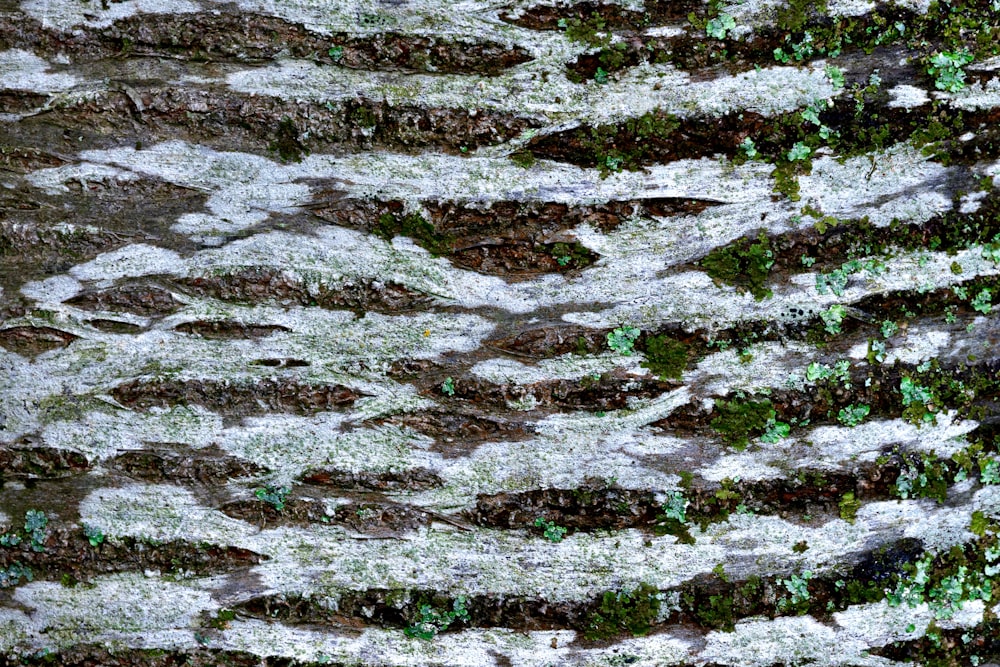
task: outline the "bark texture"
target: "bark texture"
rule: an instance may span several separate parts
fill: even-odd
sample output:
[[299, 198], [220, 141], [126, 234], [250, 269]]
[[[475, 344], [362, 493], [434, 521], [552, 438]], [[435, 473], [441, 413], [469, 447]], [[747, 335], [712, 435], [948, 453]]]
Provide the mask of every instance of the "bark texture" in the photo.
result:
[[940, 2], [623, 0], [613, 3], [530, 0], [183, 0], [0, 0], [0, 660], [19, 664], [160, 665], [982, 665], [1000, 661], [1000, 330], [993, 301], [1000, 301], [1000, 3], [983, 0]]

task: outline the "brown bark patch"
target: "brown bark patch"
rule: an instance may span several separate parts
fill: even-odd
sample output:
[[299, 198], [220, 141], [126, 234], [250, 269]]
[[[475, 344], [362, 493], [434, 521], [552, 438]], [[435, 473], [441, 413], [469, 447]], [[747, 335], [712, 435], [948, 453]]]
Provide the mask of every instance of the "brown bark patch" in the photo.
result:
[[178, 540], [157, 544], [129, 537], [112, 539], [105, 537], [94, 547], [80, 526], [50, 526], [46, 529], [44, 543], [33, 545], [31, 540], [25, 539], [17, 546], [0, 549], [0, 570], [17, 561], [31, 569], [36, 579], [61, 580], [70, 585], [98, 576], [118, 572], [140, 572], [152, 569], [167, 572], [191, 572], [202, 575], [228, 572], [258, 564], [269, 558], [243, 548], [192, 543]]
[[383, 472], [361, 471], [356, 472], [326, 468], [307, 471], [300, 479], [305, 483], [332, 487], [345, 490], [374, 491], [396, 491], [409, 490], [416, 491], [425, 490], [441, 486], [444, 482], [437, 473], [425, 468], [415, 468], [399, 472], [389, 471]]
[[220, 451], [212, 450], [208, 451], [198, 450], [186, 453], [142, 450], [123, 452], [105, 463], [108, 467], [132, 478], [153, 482], [169, 481], [174, 482], [197, 483], [205, 485], [222, 485], [232, 479], [260, 474], [264, 469], [250, 461], [226, 455]]
[[435, 439], [436, 443], [436, 450], [460, 456], [468, 452], [468, 446], [490, 441], [517, 441], [530, 437], [530, 427], [519, 421], [512, 420], [499, 416], [458, 409], [454, 411], [432, 410], [393, 416], [375, 422], [405, 426]]
[[[538, 410], [573, 410], [604, 411], [617, 410], [627, 407], [629, 399], [651, 398], [676, 388], [679, 384], [643, 377], [627, 376], [623, 374], [606, 373], [597, 377], [587, 376], [579, 380], [552, 380], [523, 385], [509, 384], [496, 384], [474, 377], [455, 378], [454, 383], [455, 399], [467, 400], [477, 404], [505, 408], [510, 404], [532, 401]], [[440, 389], [436, 385], [427, 391], [440, 395]]]
[[144, 410], [154, 407], [167, 407], [178, 404], [197, 405], [232, 416], [245, 416], [279, 412], [309, 414], [342, 408], [352, 404], [363, 395], [345, 386], [333, 384], [307, 385], [291, 379], [264, 379], [256, 381], [232, 382], [221, 380], [150, 380], [136, 379], [117, 386], [110, 393], [122, 404], [135, 409]]
[[209, 339], [254, 339], [267, 337], [275, 333], [292, 331], [288, 327], [277, 325], [267, 325], [247, 324], [231, 320], [217, 321], [198, 320], [177, 325], [174, 330], [184, 333], [196, 335]]
[[222, 275], [209, 275], [184, 279], [180, 282], [192, 292], [230, 301], [253, 303], [269, 302], [284, 305], [315, 306], [330, 309], [346, 309], [361, 313], [370, 311], [392, 313], [416, 309], [429, 303], [430, 299], [397, 283], [375, 281], [348, 283], [338, 287], [316, 286], [314, 290], [298, 279], [290, 276], [279, 270], [266, 267], [250, 267]]
[[21, 326], [16, 326], [0, 330], [0, 346], [12, 352], [25, 356], [36, 356], [42, 353], [67, 346], [79, 337], [70, 333], [49, 327]]
[[0, 444], [0, 479], [48, 479], [71, 476], [85, 472], [91, 467], [86, 457], [77, 452], [45, 446], [24, 446], [17, 443]]
[[73, 297], [63, 302], [85, 310], [94, 311], [125, 312], [147, 317], [154, 316], [163, 316], [171, 314], [183, 306], [165, 289], [151, 285], [135, 284], [128, 284], [104, 290], [88, 292]]

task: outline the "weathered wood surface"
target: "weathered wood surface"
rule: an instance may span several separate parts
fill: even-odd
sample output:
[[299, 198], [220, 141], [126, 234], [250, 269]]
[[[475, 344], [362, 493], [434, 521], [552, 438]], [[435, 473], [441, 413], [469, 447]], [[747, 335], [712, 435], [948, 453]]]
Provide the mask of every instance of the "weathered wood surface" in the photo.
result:
[[1000, 295], [1000, 162], [1000, 6], [994, 1], [902, 2], [749, 0], [732, 6], [687, 0], [557, 3], [530, 0], [236, 0], [0, 0], [0, 653], [18, 664], [795, 665], [985, 664], [1000, 660], [1000, 522], [996, 297]]

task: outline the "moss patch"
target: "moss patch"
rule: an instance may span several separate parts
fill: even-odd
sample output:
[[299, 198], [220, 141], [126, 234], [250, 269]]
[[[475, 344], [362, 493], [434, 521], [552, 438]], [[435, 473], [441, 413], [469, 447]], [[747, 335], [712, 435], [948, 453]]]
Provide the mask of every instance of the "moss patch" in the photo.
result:
[[861, 502], [856, 499], [854, 492], [846, 492], [838, 503], [839, 513], [841, 518], [849, 523], [853, 524], [856, 518], [857, 513], [861, 506]]
[[699, 262], [711, 278], [739, 287], [743, 291], [749, 291], [757, 301], [772, 296], [772, 291], [764, 286], [774, 262], [774, 256], [767, 236], [761, 231], [756, 241], [742, 240], [711, 252]]
[[728, 401], [718, 399], [715, 403], [715, 409], [718, 414], [710, 423], [711, 427], [717, 431], [725, 442], [738, 450], [744, 450], [749, 443], [750, 438], [763, 433], [767, 425], [768, 421], [776, 417], [776, 412], [770, 400], [754, 401], [742, 401], [738, 400]]
[[423, 247], [436, 256], [450, 254], [452, 239], [446, 235], [438, 233], [434, 226], [419, 214], [415, 213], [404, 215], [399, 215], [388, 212], [379, 216], [377, 225], [372, 231], [375, 235], [388, 241], [398, 235], [410, 237]]
[[661, 335], [648, 338], [645, 343], [646, 360], [641, 364], [662, 379], [680, 379], [687, 365], [690, 346], [676, 339], [666, 335]]
[[648, 633], [659, 612], [660, 604], [659, 590], [643, 582], [635, 591], [608, 591], [604, 593], [598, 606], [590, 615], [586, 624], [585, 637], [590, 640], [602, 640], [628, 633], [634, 636], [640, 636]]

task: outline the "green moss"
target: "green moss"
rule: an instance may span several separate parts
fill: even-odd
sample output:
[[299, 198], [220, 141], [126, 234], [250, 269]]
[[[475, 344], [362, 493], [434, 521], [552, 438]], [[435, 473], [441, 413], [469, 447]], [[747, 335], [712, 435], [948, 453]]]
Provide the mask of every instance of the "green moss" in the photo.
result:
[[755, 242], [744, 239], [724, 247], [712, 251], [699, 262], [709, 276], [715, 279], [738, 287], [743, 291], [749, 291], [757, 301], [772, 296], [772, 291], [764, 287], [774, 262], [774, 255], [767, 237], [762, 231]]
[[687, 365], [690, 346], [667, 335], [652, 336], [646, 340], [645, 347], [646, 360], [641, 364], [662, 379], [680, 379]]
[[559, 26], [565, 30], [566, 37], [571, 41], [584, 44], [593, 47], [604, 46], [610, 43], [611, 38], [610, 32], [606, 32], [606, 22], [600, 14], [593, 12], [590, 17], [582, 20], [578, 18], [560, 19]]
[[730, 595], [713, 595], [708, 598], [708, 604], [698, 604], [692, 596], [684, 601], [701, 624], [707, 627], [728, 632], [735, 630], [735, 621], [733, 608], [735, 599]]
[[978, 510], [973, 512], [970, 524], [970, 532], [971, 532], [980, 537], [984, 536], [989, 525], [989, 518], [981, 511]]
[[884, 587], [875, 581], [865, 581], [858, 579], [852, 579], [845, 584], [843, 598], [850, 604], [863, 604], [877, 602], [885, 597]]
[[559, 242], [547, 246], [548, 251], [560, 266], [571, 268], [582, 268], [592, 264], [594, 255], [585, 246], [578, 242], [571, 243]]
[[379, 217], [378, 222], [372, 232], [378, 237], [389, 240], [398, 235], [409, 237], [436, 256], [448, 254], [451, 250], [452, 239], [447, 235], [439, 234], [433, 225], [416, 212], [403, 216], [386, 213]]
[[657, 522], [653, 531], [659, 535], [671, 535], [677, 538], [679, 544], [695, 544], [696, 540], [691, 534], [688, 526], [683, 522], [674, 517], [669, 516], [665, 513], [661, 513], [657, 515]]
[[523, 168], [527, 169], [533, 166], [537, 162], [535, 155], [528, 150], [519, 150], [509, 155], [509, 159], [517, 165]]
[[221, 630], [227, 629], [229, 625], [236, 617], [236, 611], [228, 608], [222, 608], [216, 615], [207, 621], [207, 625], [210, 627]]
[[904, 465], [896, 481], [896, 492], [902, 498], [932, 498], [940, 502], [945, 501], [950, 483], [954, 481], [958, 466], [950, 461], [940, 459], [932, 452], [919, 457], [914, 455], [904, 460]]
[[350, 122], [354, 125], [361, 128], [373, 128], [377, 126], [377, 118], [373, 110], [366, 106], [357, 106], [352, 109], [349, 114]]
[[680, 127], [680, 122], [676, 116], [657, 109], [627, 121], [620, 125], [605, 125], [589, 128], [582, 128], [575, 135], [582, 151], [601, 172], [602, 178], [612, 172], [637, 169], [652, 158], [672, 133]]
[[108, 414], [114, 414], [114, 408], [106, 402], [89, 395], [65, 395], [59, 394], [45, 397], [38, 401], [38, 410], [40, 421], [44, 424], [63, 421], [67, 422], [82, 421], [87, 413], [94, 412], [102, 412]]
[[766, 428], [769, 420], [774, 419], [777, 414], [770, 400], [754, 401], [728, 401], [717, 399], [715, 403], [715, 411], [719, 414], [710, 423], [711, 427], [719, 432], [725, 442], [738, 450], [744, 450], [749, 443], [750, 438], [762, 434]]
[[844, 46], [849, 45], [871, 54], [877, 46], [901, 45], [910, 51], [926, 55], [931, 51], [954, 51], [965, 48], [972, 52], [978, 60], [998, 52], [996, 41], [998, 26], [984, 10], [982, 0], [950, 0], [946, 2], [931, 2], [926, 14], [916, 14], [891, 4], [881, 7], [862, 17], [841, 17], [831, 20], [825, 16], [827, 2], [810, 0], [790, 0], [778, 13], [777, 27], [787, 32], [786, 43], [801, 44], [805, 35], [809, 35], [809, 55], [825, 55], [836, 56]]
[[861, 506], [861, 502], [857, 501], [853, 492], [847, 492], [842, 497], [838, 504], [840, 517], [849, 523], [853, 524], [856, 518], [857, 513]]
[[612, 638], [626, 633], [635, 636], [645, 635], [650, 631], [651, 625], [658, 615], [661, 603], [659, 591], [651, 585], [643, 583], [635, 591], [608, 591], [603, 594], [595, 610], [588, 616], [585, 626], [585, 637], [590, 640], [600, 640]]
[[791, 201], [798, 201], [801, 199], [800, 194], [800, 188], [797, 176], [802, 170], [802, 165], [810, 161], [800, 161], [796, 162], [781, 162], [777, 164], [771, 174], [775, 181], [774, 192], [783, 194]]
[[777, 24], [779, 28], [792, 32], [799, 30], [813, 15], [824, 16], [827, 10], [827, 0], [788, 0], [787, 4], [779, 8], [777, 14]]
[[741, 597], [748, 599], [756, 599], [762, 594], [763, 588], [763, 584], [761, 578], [757, 575], [751, 575], [739, 590]]

